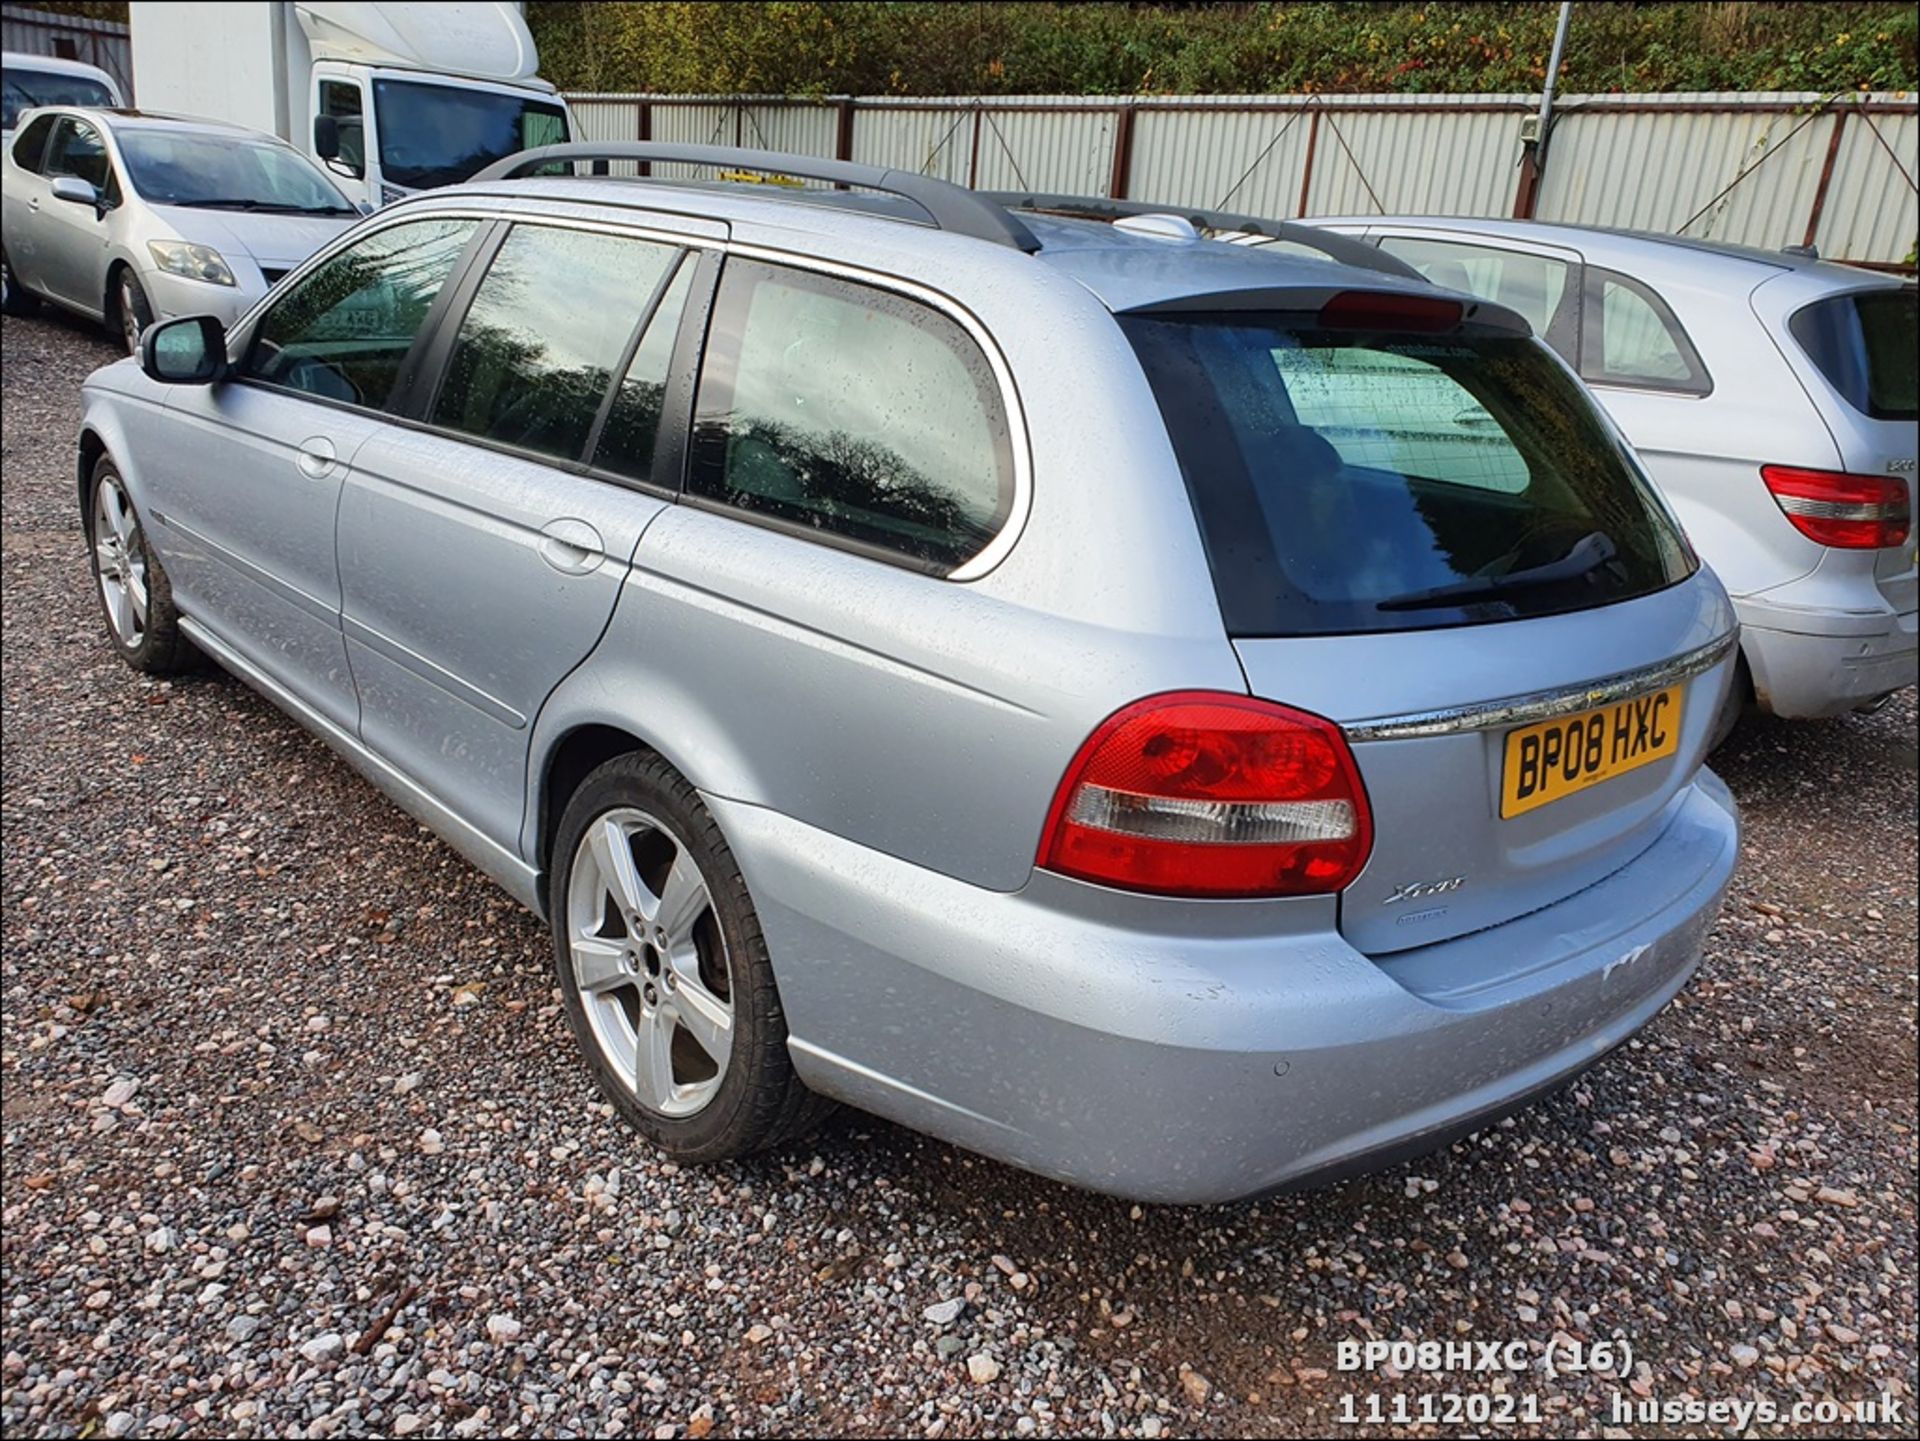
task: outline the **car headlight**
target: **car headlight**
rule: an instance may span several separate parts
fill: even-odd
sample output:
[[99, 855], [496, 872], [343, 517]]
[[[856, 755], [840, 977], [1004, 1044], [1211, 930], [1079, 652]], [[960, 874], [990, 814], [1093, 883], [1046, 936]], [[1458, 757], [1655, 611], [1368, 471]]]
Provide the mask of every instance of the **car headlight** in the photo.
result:
[[234, 286], [236, 281], [232, 271], [219, 253], [210, 247], [181, 241], [149, 241], [149, 250], [157, 266], [164, 271], [197, 280], [220, 285]]

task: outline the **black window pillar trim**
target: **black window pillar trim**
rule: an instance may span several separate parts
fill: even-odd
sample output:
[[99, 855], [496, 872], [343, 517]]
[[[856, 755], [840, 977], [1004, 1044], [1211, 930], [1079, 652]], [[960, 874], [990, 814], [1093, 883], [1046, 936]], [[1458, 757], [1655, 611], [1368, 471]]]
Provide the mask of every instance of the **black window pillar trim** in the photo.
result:
[[655, 484], [677, 496], [685, 497], [691, 458], [695, 403], [702, 377], [709, 325], [724, 266], [723, 253], [715, 249], [698, 252], [670, 363], [668, 384], [656, 439], [652, 471]]
[[461, 324], [475, 294], [512, 225], [498, 220], [479, 223], [423, 320], [402, 363], [399, 379], [382, 409], [396, 418], [424, 423], [429, 420], [441, 389]]
[[686, 250], [678, 249], [666, 267], [640, 312], [610, 373], [610, 382], [601, 399], [576, 459], [582, 466], [591, 466], [606, 424], [647, 330], [680, 272], [680, 267], [688, 263]]

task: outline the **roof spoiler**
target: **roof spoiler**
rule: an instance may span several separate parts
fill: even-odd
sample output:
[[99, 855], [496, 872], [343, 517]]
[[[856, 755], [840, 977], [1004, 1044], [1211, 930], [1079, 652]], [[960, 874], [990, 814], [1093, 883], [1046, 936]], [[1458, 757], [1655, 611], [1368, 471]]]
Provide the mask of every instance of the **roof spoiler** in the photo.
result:
[[1198, 230], [1230, 231], [1290, 242], [1319, 252], [1337, 262], [1428, 284], [1415, 268], [1362, 240], [1309, 225], [1236, 213], [1171, 204], [1038, 192], [997, 191], [977, 193], [1009, 209], [1056, 215], [1071, 218], [1112, 221], [1134, 216], [1169, 215], [1184, 219]]
[[903, 198], [921, 210], [934, 228], [1034, 253], [1042, 247], [1027, 226], [987, 194], [911, 172], [751, 148], [635, 141], [586, 141], [544, 146], [513, 154], [475, 174], [474, 183], [513, 179], [552, 163], [602, 163], [616, 161], [698, 165], [764, 171], [839, 185], [859, 186]]

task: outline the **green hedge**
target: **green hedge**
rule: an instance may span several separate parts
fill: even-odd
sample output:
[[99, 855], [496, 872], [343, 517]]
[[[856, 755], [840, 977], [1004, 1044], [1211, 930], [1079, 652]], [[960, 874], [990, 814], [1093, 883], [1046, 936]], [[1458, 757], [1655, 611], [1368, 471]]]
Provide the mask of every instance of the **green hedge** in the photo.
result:
[[[566, 89], [679, 93], [880, 94], [1438, 92], [1536, 91], [1543, 78], [1558, 6], [1550, 3], [1003, 4], [956, 0], [885, 3], [541, 3], [527, 6], [545, 74]], [[1738, 3], [1679, 2], [1577, 4], [1561, 84], [1569, 92], [1708, 90], [1898, 90], [1916, 87], [1916, 9], [1905, 3]]]

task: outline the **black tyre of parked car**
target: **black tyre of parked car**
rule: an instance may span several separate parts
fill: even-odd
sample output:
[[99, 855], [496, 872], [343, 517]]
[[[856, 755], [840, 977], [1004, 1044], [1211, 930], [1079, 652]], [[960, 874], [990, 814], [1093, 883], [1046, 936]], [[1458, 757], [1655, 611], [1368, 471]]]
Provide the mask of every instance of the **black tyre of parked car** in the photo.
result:
[[123, 660], [134, 669], [153, 675], [169, 675], [198, 667], [200, 655], [179, 629], [179, 616], [166, 572], [147, 544], [142, 523], [112, 458], [103, 454], [92, 469], [84, 524], [90, 551], [90, 567], [109, 637]]
[[794, 1072], [787, 1046], [788, 1030], [764, 935], [737, 862], [695, 789], [658, 755], [634, 751], [606, 762], [585, 777], [566, 804], [551, 854], [549, 903], [556, 965], [568, 1019], [593, 1076], [624, 1121], [672, 1156], [692, 1163], [730, 1159], [806, 1133], [833, 1105], [807, 1089]]

